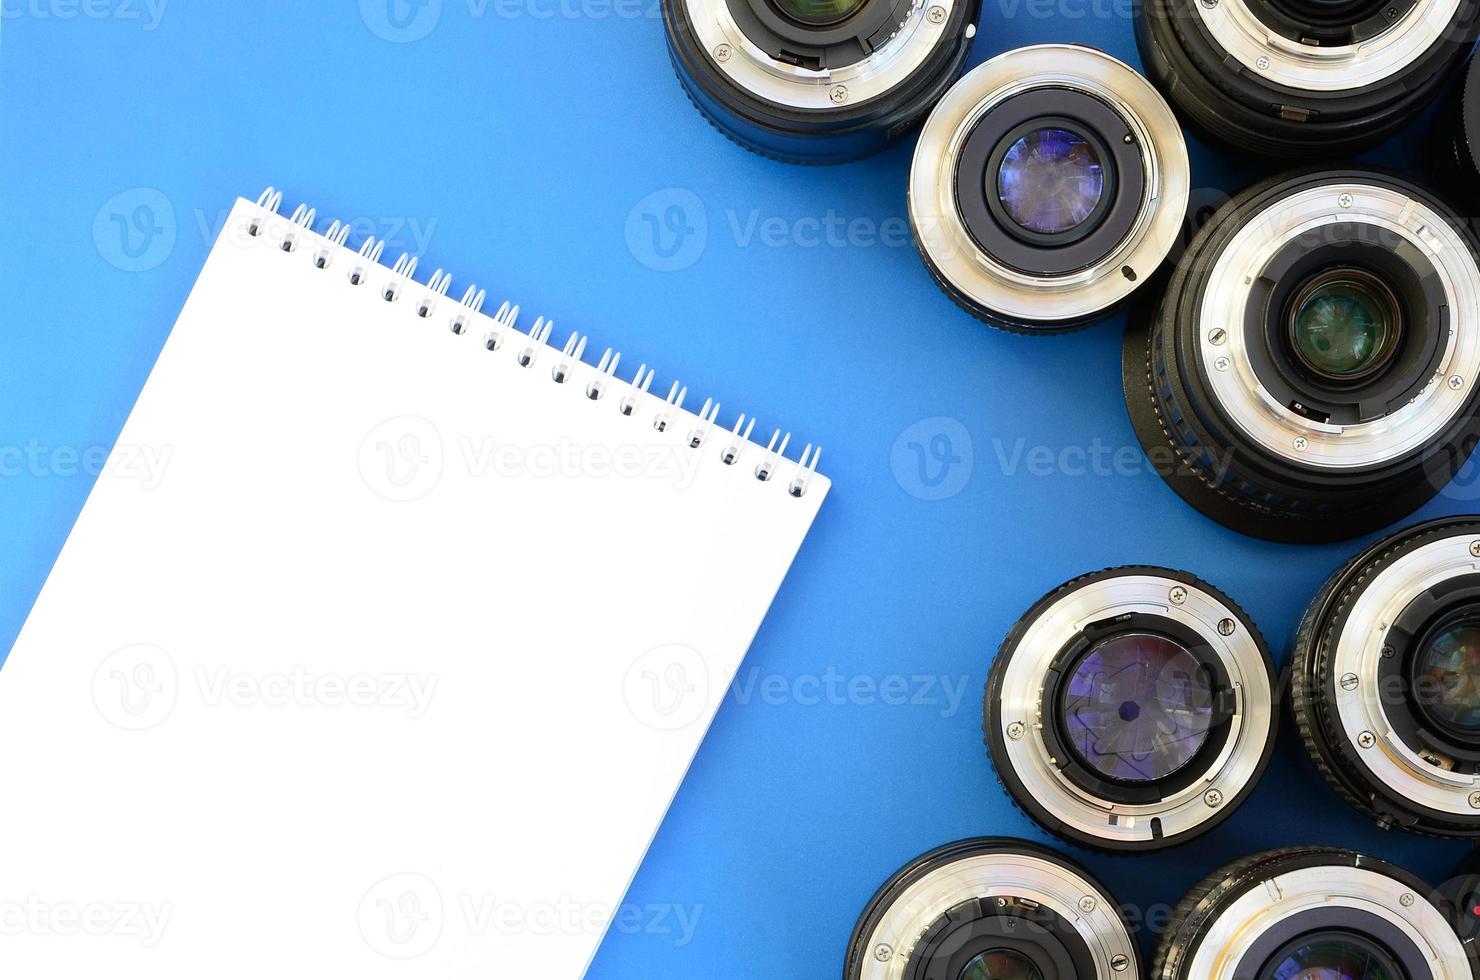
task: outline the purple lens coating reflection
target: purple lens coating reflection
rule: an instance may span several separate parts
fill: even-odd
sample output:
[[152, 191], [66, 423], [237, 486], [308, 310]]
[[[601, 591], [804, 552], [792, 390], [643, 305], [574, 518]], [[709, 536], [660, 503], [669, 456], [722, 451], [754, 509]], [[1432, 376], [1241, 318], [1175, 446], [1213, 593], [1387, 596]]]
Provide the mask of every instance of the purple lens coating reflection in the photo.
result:
[[1025, 230], [1047, 235], [1060, 234], [1071, 230], [1085, 221], [1095, 210], [1104, 192], [1103, 164], [1092, 145], [1080, 135], [1061, 128], [1044, 128], [1028, 133], [1009, 148], [996, 175], [997, 194], [1008, 216]]
[[1448, 629], [1436, 638], [1421, 652], [1417, 668], [1417, 684], [1415, 694], [1426, 710], [1440, 722], [1467, 731], [1480, 730], [1480, 624], [1467, 620]]
[[1316, 941], [1292, 951], [1278, 963], [1268, 975], [1269, 980], [1398, 980], [1383, 963], [1368, 950], [1357, 944], [1328, 939]]
[[1172, 640], [1152, 634], [1134, 633], [1113, 637], [1092, 648], [1071, 668], [1062, 704], [1071, 748], [1081, 761], [1103, 776], [1126, 782], [1149, 782], [1167, 778], [1188, 764], [1208, 740], [1213, 714], [1213, 690], [1205, 672], [1190, 651]]

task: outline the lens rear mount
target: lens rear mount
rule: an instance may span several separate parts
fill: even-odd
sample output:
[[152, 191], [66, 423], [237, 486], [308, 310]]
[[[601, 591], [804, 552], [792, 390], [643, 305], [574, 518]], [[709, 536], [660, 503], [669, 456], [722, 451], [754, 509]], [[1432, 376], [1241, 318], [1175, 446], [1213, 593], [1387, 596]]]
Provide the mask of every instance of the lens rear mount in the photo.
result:
[[1227, 865], [1196, 886], [1178, 905], [1159, 943], [1150, 974], [1151, 980], [1285, 980], [1292, 977], [1356, 976], [1368, 980], [1473, 980], [1478, 962], [1472, 941], [1461, 939], [1430, 888], [1412, 874], [1380, 860], [1332, 847], [1296, 847], [1262, 853]]
[[1272, 755], [1276, 723], [1274, 670], [1262, 638], [1249, 618], [1220, 592], [1190, 574], [1160, 568], [1135, 566], [1102, 571], [1071, 581], [1037, 602], [1011, 630], [992, 665], [985, 696], [984, 735], [997, 774], [1012, 800], [1044, 829], [1073, 844], [1107, 852], [1139, 852], [1174, 846], [1198, 837], [1226, 819], [1251, 793]]
[[1318, 768], [1342, 798], [1382, 827], [1440, 836], [1480, 837], [1480, 728], [1455, 723], [1480, 716], [1480, 648], [1469, 652], [1454, 676], [1431, 685], [1422, 678], [1433, 661], [1433, 644], [1454, 626], [1480, 620], [1480, 517], [1433, 520], [1388, 536], [1357, 555], [1315, 595], [1302, 621], [1291, 657], [1291, 704], [1296, 724]]
[[942, 99], [927, 121], [912, 161], [909, 189], [911, 227], [923, 261], [937, 283], [961, 307], [991, 325], [1020, 333], [1063, 332], [1081, 328], [1109, 316], [1161, 265], [1182, 227], [1190, 180], [1185, 142], [1171, 110], [1145, 79], [1123, 63], [1096, 50], [1076, 45], [1040, 45], [1010, 51], [975, 68]]
[[[1127, 404], [1136, 433], [1149, 455], [1174, 454], [1178, 465], [1158, 469], [1175, 492], [1208, 516], [1240, 532], [1282, 542], [1328, 542], [1371, 532], [1403, 518], [1442, 489], [1468, 458], [1480, 433], [1475, 414], [1480, 353], [1480, 267], [1471, 235], [1456, 215], [1422, 188], [1382, 170], [1297, 171], [1256, 185], [1227, 202], [1199, 232], [1168, 279], [1159, 306], [1139, 305], [1128, 320], [1122, 363]], [[1395, 302], [1393, 347], [1372, 371], [1337, 381], [1311, 371], [1291, 345], [1289, 316], [1302, 288], [1333, 270], [1379, 283], [1371, 288]]]
[[1389, 3], [1352, 0], [1141, 0], [1136, 11], [1136, 38], [1148, 74], [1201, 136], [1236, 151], [1282, 159], [1341, 158], [1381, 142], [1414, 116], [1460, 70], [1480, 30], [1480, 5], [1472, 0], [1399, 0]]
[[1137, 948], [1115, 899], [1083, 869], [1044, 846], [1008, 838], [978, 838], [947, 845], [916, 858], [889, 878], [866, 906], [852, 934], [844, 966], [844, 980], [958, 980], [978, 966], [1017, 971], [998, 975], [1031, 980], [1129, 980], [1139, 975]]
[[934, 0], [921, 6], [906, 0], [714, 0], [662, 0], [669, 50], [676, 73], [695, 105], [721, 133], [750, 150], [786, 162], [821, 164], [848, 162], [881, 150], [917, 126], [962, 70], [974, 33], [981, 0]]

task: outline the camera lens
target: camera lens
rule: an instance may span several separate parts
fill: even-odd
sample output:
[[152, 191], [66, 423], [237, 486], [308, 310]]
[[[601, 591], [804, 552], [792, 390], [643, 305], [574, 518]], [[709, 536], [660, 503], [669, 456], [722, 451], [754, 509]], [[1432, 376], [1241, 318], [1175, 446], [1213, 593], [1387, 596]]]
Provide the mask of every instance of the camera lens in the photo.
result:
[[1136, 946], [1114, 898], [1081, 868], [1047, 848], [1028, 842], [1003, 838], [978, 838], [950, 844], [918, 857], [894, 874], [869, 901], [853, 932], [845, 960], [844, 980], [1124, 980], [1140, 976]]
[[1475, 383], [1480, 370], [1480, 269], [1470, 235], [1453, 212], [1426, 191], [1385, 171], [1303, 171], [1272, 179], [1237, 195], [1212, 216], [1189, 246], [1166, 283], [1159, 306], [1140, 305], [1129, 320], [1123, 354], [1125, 394], [1133, 425], [1149, 457], [1173, 463], [1156, 468], [1178, 494], [1209, 517], [1244, 533], [1284, 542], [1332, 541], [1372, 532], [1399, 520], [1434, 496], [1464, 463], [1480, 434]]
[[1480, 66], [1480, 61], [1472, 60], [1461, 83], [1451, 87], [1432, 123], [1429, 151], [1430, 170], [1437, 186], [1471, 219], [1480, 214]]
[[1480, 30], [1480, 6], [1469, 0], [1139, 0], [1135, 34], [1147, 72], [1199, 134], [1236, 151], [1284, 159], [1339, 158], [1371, 146], [1393, 134], [1430, 101], [1461, 68]]
[[1322, 773], [1345, 799], [1380, 825], [1436, 835], [1480, 837], [1480, 703], [1480, 517], [1435, 520], [1388, 536], [1357, 555], [1319, 590], [1304, 616], [1292, 654], [1292, 703], [1295, 721]]
[[910, 221], [923, 262], [942, 289], [964, 309], [994, 326], [1022, 332], [1057, 332], [1081, 328], [1110, 315], [1164, 260], [1182, 226], [1189, 190], [1188, 158], [1181, 132], [1168, 105], [1142, 76], [1108, 55], [1077, 45], [1041, 45], [1014, 50], [978, 66], [949, 91], [928, 118], [912, 162], [909, 189]]
[[1143, 851], [1185, 843], [1226, 819], [1249, 795], [1270, 759], [1275, 734], [1274, 671], [1265, 643], [1250, 619], [1219, 591], [1187, 573], [1152, 567], [1128, 567], [1097, 572], [1071, 581], [1038, 601], [1013, 627], [993, 663], [986, 691], [983, 728], [994, 767], [1009, 795], [1036, 823], [1068, 842], [1105, 851]]
[[670, 56], [677, 75], [694, 104], [724, 135], [755, 152], [789, 162], [819, 164], [846, 162], [880, 150], [916, 127], [961, 72], [974, 34], [981, 0], [936, 0], [923, 4], [907, 0], [662, 0]]
[[1025, 331], [1049, 331], [1079, 328], [1107, 315], [1163, 260], [1180, 223], [1187, 193], [1186, 147], [1166, 105], [1130, 68], [1099, 52], [1071, 45], [1044, 45], [1012, 51], [977, 68], [951, 90], [928, 121], [911, 169], [910, 214], [918, 245], [928, 268], [949, 295], [971, 312], [994, 325]]
[[1325, 847], [1295, 847], [1258, 854], [1223, 867], [1194, 888], [1176, 908], [1157, 948], [1150, 980], [1472, 980], [1479, 965], [1472, 940], [1461, 940], [1437, 893], [1405, 870], [1354, 852]]

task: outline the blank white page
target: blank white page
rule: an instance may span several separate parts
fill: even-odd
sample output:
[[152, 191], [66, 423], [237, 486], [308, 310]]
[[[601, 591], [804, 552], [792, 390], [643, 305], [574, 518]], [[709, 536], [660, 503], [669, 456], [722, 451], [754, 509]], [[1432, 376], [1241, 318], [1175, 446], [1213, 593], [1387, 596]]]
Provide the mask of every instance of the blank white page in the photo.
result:
[[635, 392], [628, 360], [596, 401], [587, 396], [598, 370], [572, 359], [560, 384], [561, 352], [272, 212], [239, 200], [0, 676], [0, 742], [8, 746], [0, 836], [0, 960], [7, 975], [26, 978], [374, 977], [576, 978], [583, 973], [829, 486], [798, 464], [679, 410], [661, 432], [664, 399]]

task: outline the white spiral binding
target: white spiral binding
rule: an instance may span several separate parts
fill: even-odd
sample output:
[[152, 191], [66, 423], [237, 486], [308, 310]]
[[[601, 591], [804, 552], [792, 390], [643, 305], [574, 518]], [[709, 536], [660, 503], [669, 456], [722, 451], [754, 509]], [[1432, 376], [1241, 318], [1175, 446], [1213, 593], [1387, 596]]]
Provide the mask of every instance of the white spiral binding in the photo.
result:
[[[419, 257], [404, 252], [391, 267], [380, 297], [391, 304], [399, 300], [405, 288], [414, 285]], [[469, 285], [446, 322], [452, 333], [463, 335], [482, 311], [487, 291]], [[482, 342], [487, 351], [500, 351], [516, 329], [520, 306], [504, 301], [498, 309]], [[741, 413], [719, 453], [722, 464], [734, 465], [749, 447], [760, 448], [750, 438], [757, 421]], [[451, 274], [437, 268], [425, 285], [425, 292], [414, 309], [417, 319], [434, 319], [451, 286]], [[322, 235], [323, 241], [313, 252], [311, 262], [319, 270], [329, 270], [339, 249], [346, 248], [351, 226], [334, 220]], [[523, 367], [533, 367], [547, 343], [555, 323], [539, 316], [527, 334], [519, 335], [522, 342], [515, 360]], [[791, 435], [776, 429], [753, 471], [758, 482], [770, 482], [783, 462]], [[379, 264], [386, 244], [369, 236], [359, 247], [346, 278], [351, 286], [363, 285], [371, 268]], [[313, 233], [316, 210], [299, 204], [277, 243], [282, 252], [295, 253], [305, 233]], [[561, 349], [550, 376], [555, 383], [565, 384], [584, 353], [589, 338], [573, 331]], [[615, 378], [622, 354], [606, 348], [584, 393], [589, 400], [600, 401]], [[655, 372], [644, 363], [638, 368], [615, 409], [625, 416], [634, 415], [653, 382]], [[792, 497], [803, 497], [820, 460], [821, 448], [807, 444], [786, 487]], [[702, 450], [719, 415], [719, 403], [707, 398], [684, 442], [694, 451]], [[683, 406], [688, 389], [675, 380], [653, 418], [653, 428], [665, 432]], [[268, 214], [278, 214], [284, 194], [269, 186], [256, 202]], [[261, 216], [251, 216], [245, 229], [252, 238], [261, 237], [265, 227]]]

